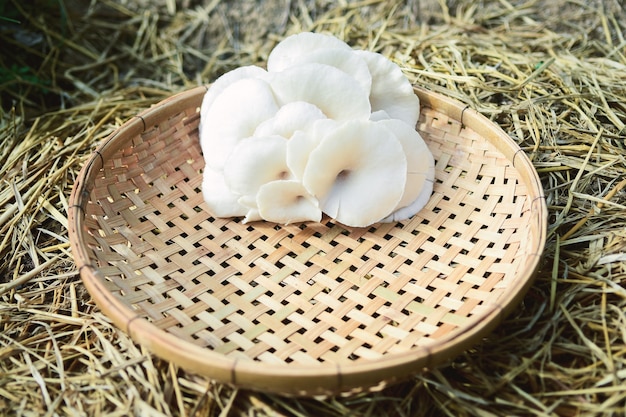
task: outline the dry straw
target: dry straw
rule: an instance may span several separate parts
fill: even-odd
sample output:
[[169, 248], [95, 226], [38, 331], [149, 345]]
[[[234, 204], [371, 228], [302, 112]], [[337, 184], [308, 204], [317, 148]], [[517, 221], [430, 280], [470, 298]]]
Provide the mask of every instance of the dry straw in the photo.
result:
[[[84, 4], [66, 1], [46, 3], [32, 13], [5, 16], [21, 21], [21, 38], [4, 19], [0, 33], [3, 44], [1, 83], [3, 111], [0, 128], [0, 269], [3, 281], [0, 299], [0, 415], [260, 415], [401, 416], [420, 415], [483, 416], [487, 415], [590, 416], [624, 414], [625, 320], [626, 197], [623, 180], [626, 175], [624, 135], [626, 84], [626, 17], [620, 1], [431, 1], [332, 3], [301, 0], [255, 8], [248, 2], [165, 3], [172, 7], [106, 1]], [[262, 62], [277, 40], [300, 29], [332, 32], [357, 47], [380, 51], [398, 62], [414, 83], [461, 101], [501, 126], [520, 146], [537, 168], [544, 190], [550, 218], [543, 265], [527, 296], [489, 336], [454, 360], [380, 392], [359, 394], [348, 398], [297, 399], [233, 389], [185, 371], [144, 351], [103, 316], [80, 281], [70, 251], [66, 228], [69, 194], [80, 169], [98, 144], [126, 120], [176, 92], [192, 88], [236, 66]]]

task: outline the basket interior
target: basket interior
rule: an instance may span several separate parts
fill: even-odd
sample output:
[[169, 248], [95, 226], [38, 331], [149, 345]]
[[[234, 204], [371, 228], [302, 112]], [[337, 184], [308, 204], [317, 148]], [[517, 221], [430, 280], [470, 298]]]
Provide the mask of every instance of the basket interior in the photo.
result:
[[274, 365], [329, 366], [379, 360], [388, 355], [409, 353], [418, 347], [434, 346], [482, 320], [496, 308], [500, 309], [529, 283], [528, 256], [537, 254], [541, 237], [535, 227], [533, 198], [519, 170], [491, 143], [481, 135], [438, 110], [423, 106], [417, 127], [436, 159], [436, 179], [433, 196], [425, 208], [409, 220], [350, 229], [325, 217], [320, 223], [300, 223], [285, 226], [267, 222], [242, 223], [240, 218], [216, 219], [206, 210], [200, 190], [204, 163], [198, 141], [199, 114], [196, 103], [140, 133], [116, 138], [115, 150], [103, 158], [89, 185], [89, 195], [84, 204], [84, 243], [88, 249], [89, 263], [97, 268], [108, 291], [132, 312], [179, 339], [228, 357]]

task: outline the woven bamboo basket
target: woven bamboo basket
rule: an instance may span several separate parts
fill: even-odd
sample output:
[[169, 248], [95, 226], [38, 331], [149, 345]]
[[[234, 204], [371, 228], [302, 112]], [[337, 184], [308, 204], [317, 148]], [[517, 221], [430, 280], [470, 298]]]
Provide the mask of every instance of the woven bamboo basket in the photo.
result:
[[233, 386], [292, 395], [326, 395], [379, 389], [455, 357], [490, 332], [521, 299], [530, 286], [544, 248], [547, 214], [541, 184], [529, 159], [503, 131], [475, 111], [455, 101], [422, 89], [415, 89], [423, 105], [417, 127], [437, 160], [434, 194], [425, 208], [409, 220], [360, 228], [348, 228], [325, 218], [319, 223], [281, 225], [265, 222], [242, 224], [241, 219], [214, 219], [205, 207], [200, 189], [204, 162], [198, 142], [199, 106], [207, 88], [199, 87], [171, 97], [128, 121], [100, 145], [79, 174], [70, 200], [69, 233], [75, 260], [84, 284], [100, 308], [120, 328], [153, 353], [191, 371]]

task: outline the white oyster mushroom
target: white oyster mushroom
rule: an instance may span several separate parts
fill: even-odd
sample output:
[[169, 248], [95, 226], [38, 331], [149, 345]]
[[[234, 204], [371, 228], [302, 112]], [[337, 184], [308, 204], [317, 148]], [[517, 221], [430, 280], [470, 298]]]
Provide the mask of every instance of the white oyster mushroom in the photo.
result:
[[370, 118], [370, 120], [375, 121], [379, 121], [383, 120], [392, 119], [387, 113], [386, 111], [382, 110], [378, 110], [376, 111], [371, 113]]
[[320, 222], [322, 213], [319, 207], [318, 200], [307, 192], [305, 187], [299, 181], [291, 180], [278, 180], [267, 183], [260, 187], [256, 201], [259, 215], [265, 220], [283, 224], [287, 224], [295, 222], [310, 221]]
[[421, 191], [427, 178], [429, 171], [434, 165], [434, 161], [432, 155], [422, 137], [415, 129], [398, 119], [386, 119], [377, 123], [390, 129], [402, 145], [407, 161], [407, 180], [403, 196], [399, 203], [397, 208], [401, 208], [410, 204], [417, 198]]
[[294, 65], [301, 57], [319, 50], [330, 49], [342, 49], [350, 52], [352, 49], [348, 44], [333, 36], [324, 34], [309, 32], [304, 32], [298, 34], [292, 35], [284, 39], [275, 46], [268, 56], [267, 67], [269, 72], [279, 72]]
[[407, 163], [401, 143], [390, 130], [383, 126], [367, 120], [352, 120], [343, 123], [324, 137], [322, 141], [310, 154], [302, 181], [305, 187], [319, 200], [322, 211], [345, 225], [353, 227], [364, 227], [377, 222], [389, 215], [396, 207], [403, 194], [406, 180]]
[[299, 131], [292, 136], [287, 145], [286, 161], [288, 166], [296, 179], [302, 179], [311, 151], [317, 147], [320, 142], [320, 138], [313, 135], [309, 132]]
[[423, 187], [418, 196], [411, 204], [397, 210], [392, 214], [393, 220], [402, 220], [411, 217], [417, 213], [423, 208], [424, 208], [430, 199], [433, 192], [435, 179], [435, 162], [433, 156], [429, 153], [429, 166]]
[[291, 138], [296, 131], [307, 129], [311, 124], [317, 120], [325, 118], [325, 116], [321, 110], [311, 103], [298, 101], [285, 104], [279, 109], [275, 116], [259, 124], [254, 133], [254, 136], [262, 136], [279, 135], [288, 139]]
[[396, 119], [388, 119], [377, 122], [391, 130], [401, 143], [407, 160], [407, 179], [403, 195], [394, 212], [389, 216], [387, 221], [396, 221], [403, 220], [412, 216], [420, 210], [421, 210], [432, 192], [434, 177], [434, 158], [420, 134], [413, 128], [400, 120]]
[[278, 106], [274, 98], [273, 92], [267, 82], [256, 78], [245, 78], [237, 81], [225, 88], [215, 99], [205, 115], [200, 134], [201, 145], [206, 163], [209, 167], [218, 170], [223, 169], [227, 158], [241, 139], [252, 136], [257, 126], [262, 122], [274, 116], [278, 110]]
[[339, 122], [332, 119], [321, 119], [316, 121], [307, 129], [295, 132], [287, 144], [287, 153], [286, 158], [287, 164], [295, 178], [302, 180], [310, 153], [319, 145], [322, 139], [339, 125]]
[[204, 199], [211, 213], [217, 217], [230, 217], [243, 216], [248, 212], [248, 208], [238, 203], [239, 195], [232, 193], [224, 181], [223, 172], [214, 170], [209, 167], [205, 167], [203, 174], [202, 191]]
[[239, 198], [238, 202], [241, 206], [246, 207], [247, 211], [246, 210], [245, 216], [242, 222], [244, 224], [255, 221], [263, 220], [260, 214], [257, 206], [256, 195], [246, 195], [248, 196], [243, 196]]
[[365, 227], [380, 222], [401, 221], [419, 212], [428, 202], [433, 191], [435, 171], [434, 158], [415, 127], [419, 117], [420, 103], [410, 83], [398, 66], [381, 54], [353, 49], [346, 43], [330, 35], [307, 32], [288, 37], [277, 45], [268, 57], [267, 70], [256, 66], [240, 67], [219, 77], [205, 94], [200, 110], [200, 141], [206, 165], [203, 175], [202, 192], [208, 208], [215, 217], [244, 217], [243, 223], [262, 220], [285, 224], [306, 221], [320, 221], [324, 213], [348, 227]]
[[395, 211], [385, 218], [380, 221], [382, 222], [388, 222], [405, 220], [415, 215], [423, 208], [424, 208], [430, 199], [433, 191], [434, 181], [434, 167], [429, 170], [428, 178], [417, 198], [410, 204]]
[[264, 184], [275, 180], [290, 179], [291, 174], [286, 163], [286, 150], [287, 140], [283, 137], [275, 135], [263, 137], [251, 137], [241, 140], [230, 155], [224, 168], [224, 178], [226, 184], [232, 192], [241, 196], [255, 198], [260, 187]]
[[354, 53], [363, 58], [368, 65], [372, 79], [372, 86], [369, 98], [372, 112], [383, 110], [392, 118], [398, 119], [402, 120], [411, 126], [415, 126], [419, 117], [420, 107], [419, 99], [416, 95], [410, 83], [399, 67], [381, 54], [368, 51], [355, 50]]
[[367, 63], [352, 50], [336, 49], [322, 49], [312, 51], [293, 59], [292, 64], [282, 70], [301, 65], [306, 65], [314, 63], [328, 65], [338, 69], [355, 79], [365, 91], [369, 92], [372, 84], [372, 77]]
[[326, 117], [337, 120], [368, 119], [371, 111], [369, 99], [369, 92], [363, 89], [355, 79], [337, 68], [327, 65], [315, 63], [296, 66], [277, 73], [268, 72], [266, 79], [271, 86], [277, 101], [280, 106], [293, 102], [304, 101], [312, 104], [321, 110]]
[[267, 71], [261, 67], [255, 66], [243, 66], [232, 70], [218, 77], [211, 85], [204, 97], [201, 106], [201, 119], [200, 124], [202, 125], [204, 117], [213, 104], [216, 98], [229, 86], [239, 80], [250, 78], [256, 78], [264, 76]]

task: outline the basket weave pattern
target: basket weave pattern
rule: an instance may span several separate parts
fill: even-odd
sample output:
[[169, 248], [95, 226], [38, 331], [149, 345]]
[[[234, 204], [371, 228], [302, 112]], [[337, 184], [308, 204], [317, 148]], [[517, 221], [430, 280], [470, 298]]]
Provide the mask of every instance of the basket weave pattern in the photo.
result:
[[[425, 208], [410, 220], [351, 229], [324, 217], [323, 222], [281, 225], [265, 222], [242, 224], [240, 219], [214, 219], [205, 208], [200, 188], [204, 163], [198, 141], [199, 106], [203, 88], [182, 107], [151, 123], [152, 114], [132, 120], [131, 126], [109, 141], [92, 160], [76, 198], [79, 257], [84, 281], [94, 281], [113, 297], [99, 304], [115, 304], [125, 318], [117, 320], [132, 334], [130, 323], [144, 320], [182, 343], [211, 353], [204, 358], [186, 358], [185, 365], [224, 358], [224, 367], [232, 367], [227, 382], [238, 384], [244, 379], [237, 374], [236, 363], [267, 365], [262, 375], [243, 385], [265, 384], [272, 368], [318, 369], [321, 374], [350, 374], [350, 367], [363, 363], [367, 373], [384, 367], [386, 358], [399, 358], [399, 365], [410, 364], [401, 376], [382, 371], [359, 387], [338, 376], [337, 386], [325, 387], [323, 381], [301, 387], [295, 382], [276, 390], [303, 394], [363, 389], [377, 383], [399, 378], [446, 359], [450, 353], [467, 348], [473, 328], [482, 326], [485, 319], [499, 318], [528, 286], [543, 245], [543, 202], [529, 173], [514, 167], [518, 154], [498, 147], [454, 117], [425, 104], [417, 126], [436, 159], [436, 179], [433, 196]], [[213, 362], [208, 369], [223, 366]]]

